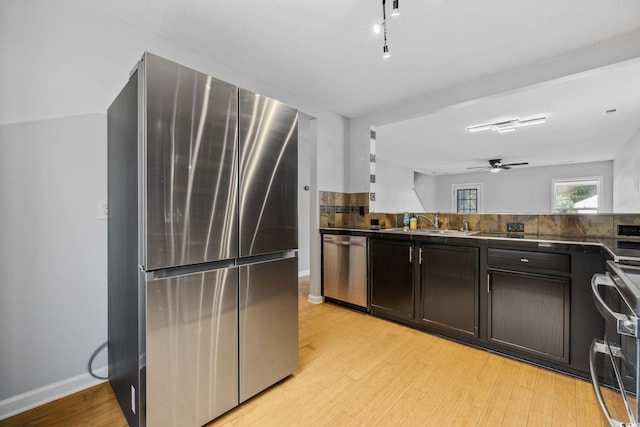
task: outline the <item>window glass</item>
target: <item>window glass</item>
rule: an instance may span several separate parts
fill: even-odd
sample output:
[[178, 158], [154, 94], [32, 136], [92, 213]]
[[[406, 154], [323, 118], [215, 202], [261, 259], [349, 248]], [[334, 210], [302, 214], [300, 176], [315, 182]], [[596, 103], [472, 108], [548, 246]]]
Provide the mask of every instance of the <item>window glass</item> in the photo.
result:
[[554, 213], [598, 213], [599, 207], [600, 186], [601, 178], [576, 178], [572, 179], [557, 179], [553, 181], [553, 204], [552, 208]]
[[457, 189], [457, 213], [477, 213], [477, 194], [478, 192], [476, 188], [470, 188], [466, 189]]
[[459, 213], [482, 213], [482, 193], [483, 183], [473, 183], [471, 184], [454, 184], [452, 187], [452, 211]]

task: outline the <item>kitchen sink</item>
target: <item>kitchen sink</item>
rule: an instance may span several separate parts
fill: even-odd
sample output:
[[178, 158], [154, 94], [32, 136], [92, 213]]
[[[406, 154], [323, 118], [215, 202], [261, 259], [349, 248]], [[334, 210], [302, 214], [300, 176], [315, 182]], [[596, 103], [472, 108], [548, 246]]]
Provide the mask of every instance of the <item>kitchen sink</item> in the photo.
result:
[[480, 233], [480, 231], [463, 231], [452, 229], [417, 229], [415, 230], [409, 230], [409, 232], [424, 234], [435, 235], [460, 236], [472, 235]]
[[393, 228], [386, 231], [397, 232], [404, 232], [412, 234], [436, 235], [447, 236], [465, 236], [474, 235], [480, 233], [480, 231], [462, 231], [454, 229], [443, 229], [441, 228], [437, 229], [433, 228], [417, 229], [413, 229], [405, 230], [402, 228]]

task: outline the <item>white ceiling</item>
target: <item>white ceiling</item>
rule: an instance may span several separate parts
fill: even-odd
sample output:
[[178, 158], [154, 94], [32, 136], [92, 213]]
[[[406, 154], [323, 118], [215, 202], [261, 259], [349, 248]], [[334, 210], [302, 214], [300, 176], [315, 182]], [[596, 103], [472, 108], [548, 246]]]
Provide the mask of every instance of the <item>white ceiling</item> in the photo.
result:
[[[359, 117], [403, 102], [473, 81], [586, 50], [640, 34], [640, 0], [400, 0], [401, 16], [388, 19], [388, 42], [392, 57], [382, 60], [382, 36], [373, 34], [372, 26], [382, 18], [382, 0], [334, 0], [312, 1], [288, 0], [86, 0], [92, 7], [249, 74], [259, 80], [303, 97], [347, 117]], [[562, 161], [587, 161], [602, 158], [603, 145], [619, 144], [621, 138], [628, 138], [633, 126], [628, 124], [621, 128], [596, 126], [602, 108], [618, 107], [620, 112], [614, 119], [620, 122], [633, 115], [638, 123], [638, 73], [627, 70], [613, 80], [597, 73], [584, 79], [566, 79], [561, 83], [554, 84], [448, 109], [420, 118], [379, 127], [379, 155], [387, 156], [382, 145], [394, 146], [387, 157], [400, 161], [392, 152], [410, 152], [411, 158], [424, 160], [410, 164], [414, 169], [430, 173], [456, 172], [478, 165], [491, 158], [545, 164]], [[465, 135], [467, 125], [517, 117], [522, 118], [544, 113], [549, 117], [547, 125], [529, 127], [507, 134]], [[611, 87], [611, 82], [620, 83], [620, 78], [631, 83], [625, 87]], [[624, 98], [629, 87], [633, 88], [634, 99]], [[387, 12], [391, 10], [392, 0], [387, 0]]]

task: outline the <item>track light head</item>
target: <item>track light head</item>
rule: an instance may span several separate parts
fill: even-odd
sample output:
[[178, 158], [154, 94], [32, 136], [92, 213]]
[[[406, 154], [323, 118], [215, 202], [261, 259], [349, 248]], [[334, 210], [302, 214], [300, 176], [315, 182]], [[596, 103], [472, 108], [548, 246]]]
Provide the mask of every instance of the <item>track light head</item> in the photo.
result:
[[389, 52], [388, 46], [385, 44], [383, 47], [383, 54], [382, 58], [385, 59], [389, 58], [391, 56]]
[[398, 16], [400, 15], [399, 6], [399, 0], [393, 0], [393, 9], [391, 15], [392, 16]]

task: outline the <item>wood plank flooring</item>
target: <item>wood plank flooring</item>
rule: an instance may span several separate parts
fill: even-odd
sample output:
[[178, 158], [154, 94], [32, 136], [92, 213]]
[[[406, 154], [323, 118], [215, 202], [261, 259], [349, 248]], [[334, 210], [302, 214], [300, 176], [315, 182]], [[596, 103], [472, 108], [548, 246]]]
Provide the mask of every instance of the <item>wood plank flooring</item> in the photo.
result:
[[[569, 377], [456, 343], [331, 304], [311, 305], [301, 296], [299, 302], [300, 313], [299, 368], [292, 376], [214, 421], [207, 426], [520, 426], [608, 426], [606, 420], [602, 417], [590, 382]], [[106, 383], [0, 422], [0, 426], [123, 426], [127, 425], [107, 382]]]

